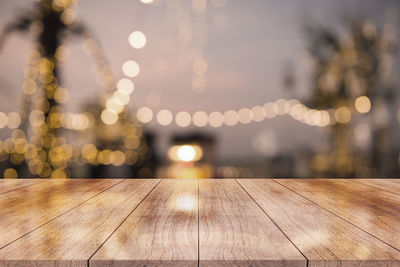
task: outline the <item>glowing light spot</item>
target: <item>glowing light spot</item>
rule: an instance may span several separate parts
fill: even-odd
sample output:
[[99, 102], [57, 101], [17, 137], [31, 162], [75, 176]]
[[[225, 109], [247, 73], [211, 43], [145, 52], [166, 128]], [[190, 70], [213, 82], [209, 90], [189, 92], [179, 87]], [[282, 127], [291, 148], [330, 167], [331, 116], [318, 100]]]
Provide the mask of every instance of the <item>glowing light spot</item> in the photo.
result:
[[224, 117], [222, 113], [216, 111], [211, 113], [210, 112], [209, 119], [209, 124], [213, 127], [219, 127], [223, 124], [224, 120]]
[[355, 106], [356, 110], [360, 113], [367, 113], [369, 112], [371, 108], [371, 104], [370, 99], [366, 96], [359, 96], [355, 101]]
[[251, 109], [251, 111], [253, 116], [253, 120], [257, 122], [259, 122], [263, 120], [264, 120], [265, 116], [265, 112], [263, 107], [259, 106], [256, 106]]
[[191, 211], [195, 209], [197, 205], [195, 198], [191, 195], [187, 194], [185, 194], [178, 197], [177, 196], [176, 202], [176, 206], [178, 210], [183, 211]]
[[143, 123], [148, 123], [152, 120], [153, 116], [153, 113], [151, 109], [147, 107], [142, 107], [138, 109], [136, 115], [138, 120]]
[[181, 127], [186, 127], [190, 125], [191, 121], [191, 116], [188, 112], [182, 111], [178, 113], [177, 112], [175, 119], [176, 124]]
[[43, 124], [45, 120], [44, 113], [42, 111], [38, 110], [34, 110], [30, 113], [29, 118], [29, 120], [31, 125], [36, 127], [41, 125]]
[[194, 60], [193, 67], [193, 71], [195, 74], [200, 76], [205, 74], [207, 72], [207, 68], [208, 68], [207, 64], [203, 59], [199, 59], [195, 61]]
[[125, 62], [122, 67], [122, 70], [125, 75], [129, 77], [137, 77], [140, 72], [140, 68], [139, 64], [135, 61], [131, 60], [129, 60]]
[[104, 110], [103, 111], [101, 114], [101, 118], [104, 123], [108, 125], [112, 125], [116, 123], [118, 119], [118, 114], [117, 114], [113, 112], [108, 109]]
[[272, 118], [276, 117], [277, 113], [274, 110], [274, 104], [269, 102], [264, 105], [265, 117], [268, 118]]
[[8, 123], [8, 117], [4, 112], [0, 112], [0, 129], [6, 127]]
[[8, 126], [11, 130], [12, 129], [18, 128], [21, 122], [21, 118], [19, 114], [15, 112], [10, 112], [8, 115]]
[[154, 2], [154, 0], [139, 0], [142, 2], [140, 3], [146, 4], [150, 4]]
[[120, 92], [128, 95], [132, 93], [134, 90], [134, 85], [132, 81], [126, 78], [122, 78], [124, 79], [119, 80], [117, 84], [117, 88]]
[[196, 155], [196, 151], [192, 146], [188, 145], [183, 145], [178, 148], [177, 153], [178, 159], [185, 162], [193, 161], [195, 159]]
[[238, 111], [239, 119], [239, 121], [243, 124], [247, 124], [251, 122], [253, 117], [252, 111], [250, 109], [246, 108], [243, 108]]
[[204, 112], [202, 111], [198, 111], [193, 114], [192, 120], [195, 126], [196, 125], [198, 127], [203, 127], [207, 125], [208, 121], [208, 115]]
[[163, 126], [169, 125], [172, 122], [173, 118], [172, 114], [169, 110], [163, 109], [164, 110], [160, 110], [157, 114], [157, 116], [156, 118], [158, 123]]
[[140, 49], [144, 47], [146, 45], [147, 39], [144, 33], [140, 31], [135, 31], [131, 33], [128, 38], [130, 44], [133, 48]]
[[68, 101], [69, 99], [69, 93], [65, 88], [59, 87], [58, 87], [54, 93], [54, 99], [59, 103], [64, 103]]
[[337, 122], [344, 124], [350, 122], [351, 118], [351, 113], [348, 107], [342, 106], [335, 110], [335, 111], [334, 115]]
[[106, 108], [112, 112], [113, 113], [117, 113], [117, 114], [122, 112], [124, 107], [123, 103], [118, 99], [113, 97], [111, 98], [109, 98], [106, 102]]
[[229, 126], [233, 126], [237, 124], [239, 119], [239, 117], [236, 111], [232, 110], [229, 110], [224, 113], [224, 123]]
[[5, 178], [18, 178], [18, 174], [16, 170], [12, 168], [6, 168], [3, 174], [4, 179]]

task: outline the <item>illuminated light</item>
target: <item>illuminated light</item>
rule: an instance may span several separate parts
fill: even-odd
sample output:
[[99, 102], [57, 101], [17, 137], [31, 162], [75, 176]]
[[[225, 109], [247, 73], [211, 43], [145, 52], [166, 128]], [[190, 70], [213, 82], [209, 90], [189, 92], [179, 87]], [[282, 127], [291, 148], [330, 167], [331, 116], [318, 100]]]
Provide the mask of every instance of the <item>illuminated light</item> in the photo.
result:
[[123, 111], [124, 107], [123, 103], [117, 98], [111, 97], [113, 98], [109, 98], [106, 102], [106, 108], [112, 112], [115, 113], [121, 113]]
[[253, 118], [253, 115], [251, 110], [247, 108], [243, 108], [238, 111], [239, 118], [239, 122], [241, 122], [243, 124], [247, 124], [251, 122]]
[[68, 90], [64, 89], [65, 88], [58, 87], [54, 93], [54, 99], [59, 103], [64, 103], [68, 101], [69, 99], [69, 94]]
[[14, 152], [15, 150], [15, 144], [13, 140], [11, 139], [6, 139], [4, 142], [4, 148], [5, 152], [6, 152], [10, 154]]
[[69, 50], [66, 46], [62, 45], [58, 47], [56, 51], [55, 56], [58, 61], [64, 61], [68, 58], [69, 54]]
[[124, 145], [129, 149], [137, 149], [139, 147], [140, 143], [140, 141], [138, 137], [134, 136], [129, 136], [131, 137], [126, 137], [124, 141]]
[[53, 62], [46, 57], [42, 57], [44, 58], [41, 58], [38, 64], [39, 72], [42, 74], [47, 74], [53, 70], [54, 66]]
[[101, 118], [104, 123], [108, 125], [111, 125], [116, 123], [118, 119], [118, 114], [115, 113], [110, 111], [111, 110], [105, 109], [107, 110], [103, 110], [103, 112], [101, 114]]
[[71, 8], [67, 8], [69, 9], [66, 9], [62, 12], [61, 17], [60, 16], [62, 22], [67, 25], [73, 23], [75, 20], [76, 22], [76, 14]]
[[57, 169], [52, 172], [51, 173], [50, 177], [54, 179], [62, 179], [67, 178], [67, 174], [65, 170], [61, 168], [59, 168]]
[[12, 129], [18, 128], [21, 122], [21, 118], [19, 114], [15, 112], [10, 112], [8, 115], [8, 126], [11, 130]]
[[208, 121], [208, 117], [207, 113], [206, 113], [202, 111], [198, 111], [194, 113], [192, 117], [193, 124], [198, 127], [203, 127], [207, 125]]
[[173, 118], [172, 114], [169, 110], [163, 109], [164, 110], [160, 110], [157, 114], [156, 119], [159, 124], [163, 126], [169, 125], [172, 122]]
[[320, 111], [321, 115], [321, 122], [319, 126], [322, 127], [328, 126], [330, 123], [330, 116], [328, 111]]
[[126, 94], [119, 92], [121, 91], [116, 91], [115, 93], [114, 91], [113, 98], [115, 98], [117, 103], [117, 101], [119, 101], [124, 105], [125, 105], [129, 102], [130, 98], [130, 96]]
[[277, 114], [276, 113], [274, 110], [274, 104], [269, 102], [264, 105], [265, 117], [268, 118], [272, 118], [276, 117]]
[[35, 67], [29, 66], [31, 67], [27, 67], [24, 72], [24, 77], [27, 79], [33, 80], [37, 78], [38, 76], [38, 69]]
[[200, 14], [206, 13], [205, 12], [207, 8], [207, 0], [192, 0], [192, 9], [195, 13]]
[[132, 81], [126, 78], [125, 78], [118, 80], [117, 87], [118, 91], [120, 91], [120, 92], [128, 95], [131, 94], [134, 90], [134, 85]]
[[196, 150], [190, 145], [182, 145], [184, 146], [180, 146], [177, 150], [177, 156], [180, 161], [188, 162], [193, 161], [196, 157]]
[[35, 81], [30, 79], [28, 79], [24, 81], [23, 86], [23, 90], [25, 94], [32, 95], [35, 91], [36, 93], [37, 87], [37, 85]]
[[98, 160], [101, 164], [106, 165], [112, 164], [111, 163], [113, 159], [112, 152], [112, 151], [107, 149], [106, 150], [100, 151], [97, 155]]
[[239, 119], [239, 117], [236, 111], [232, 110], [229, 110], [224, 113], [224, 123], [229, 126], [233, 126], [237, 124]]
[[221, 113], [217, 111], [213, 111], [215, 112], [210, 113], [208, 118], [209, 122], [209, 124], [213, 127], [220, 127], [224, 122], [224, 115]]
[[137, 110], [136, 115], [138, 120], [143, 123], [148, 123], [152, 120], [153, 116], [153, 113], [151, 109], [147, 107], [142, 107]]
[[114, 151], [116, 152], [112, 152], [112, 162], [111, 164], [115, 166], [122, 166], [120, 165], [124, 164], [126, 158], [124, 153], [121, 151]]
[[129, 77], [134, 77], [138, 76], [139, 72], [140, 72], [140, 68], [139, 64], [135, 61], [131, 60], [129, 60], [125, 62], [122, 67], [122, 70], [125, 75]]
[[97, 52], [98, 50], [98, 46], [97, 42], [93, 39], [87, 38], [83, 43], [83, 47], [85, 51], [89, 54], [93, 54]]
[[360, 113], [367, 113], [369, 112], [371, 108], [371, 104], [370, 99], [366, 96], [359, 96], [355, 101], [355, 106], [356, 110]]
[[301, 120], [304, 119], [304, 116], [307, 110], [307, 109], [304, 105], [300, 104], [296, 104], [292, 106], [289, 112], [289, 113], [293, 118], [297, 120]]
[[6, 127], [8, 123], [8, 117], [4, 112], [0, 112], [0, 129]]
[[197, 75], [201, 76], [205, 74], [207, 71], [208, 66], [207, 65], [206, 61], [202, 59], [197, 59], [199, 60], [194, 61], [193, 66], [193, 72]]
[[3, 177], [7, 179], [8, 178], [18, 178], [18, 174], [16, 170], [12, 168], [9, 168], [5, 169], [5, 170], [3, 174]]
[[251, 109], [251, 110], [253, 118], [254, 121], [259, 122], [263, 120], [264, 120], [265, 116], [265, 112], [263, 107], [259, 106], [256, 106]]
[[344, 124], [350, 122], [351, 118], [351, 113], [348, 107], [344, 106], [337, 108], [334, 113], [335, 118], [337, 122]]
[[273, 107], [275, 112], [280, 115], [283, 115], [288, 113], [290, 109], [290, 104], [287, 100], [283, 99], [279, 99], [276, 101], [275, 102]]
[[154, 2], [154, 0], [139, 0], [142, 2], [140, 3], [146, 4], [150, 4]]
[[194, 76], [192, 79], [192, 87], [195, 92], [200, 93], [204, 91], [207, 84], [207, 78], [204, 76]]
[[97, 155], [97, 151], [96, 147], [92, 144], [86, 144], [82, 147], [81, 152], [83, 157], [88, 160], [93, 160], [95, 159]]
[[322, 116], [320, 111], [315, 111], [312, 117], [313, 123], [318, 126], [321, 124], [322, 120]]
[[147, 39], [144, 33], [140, 31], [134, 31], [129, 35], [128, 40], [130, 44], [133, 48], [139, 49], [143, 48], [146, 44]]
[[176, 124], [181, 127], [186, 127], [190, 125], [191, 121], [191, 116], [188, 112], [184, 111], [183, 111], [176, 113], [175, 120]]
[[29, 118], [30, 124], [35, 127], [41, 126], [45, 121], [45, 117], [43, 112], [39, 110], [34, 110], [30, 113]]
[[181, 211], [189, 212], [194, 210], [197, 206], [196, 200], [192, 195], [188, 194], [186, 194], [178, 196], [175, 202], [175, 205], [178, 210]]
[[316, 110], [312, 109], [310, 109], [306, 111], [304, 115], [304, 122], [309, 125], [312, 126], [314, 126], [315, 125], [314, 116], [316, 112]]

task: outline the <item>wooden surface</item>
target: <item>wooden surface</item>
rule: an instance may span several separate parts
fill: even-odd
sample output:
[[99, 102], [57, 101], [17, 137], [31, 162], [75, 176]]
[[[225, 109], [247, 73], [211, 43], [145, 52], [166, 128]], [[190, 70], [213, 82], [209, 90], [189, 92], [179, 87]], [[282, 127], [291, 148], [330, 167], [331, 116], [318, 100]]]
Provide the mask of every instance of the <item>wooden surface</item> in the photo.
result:
[[38, 183], [45, 181], [44, 179], [0, 179], [0, 194], [6, 193], [20, 188], [25, 187]]
[[199, 208], [200, 212], [199, 217], [200, 263], [209, 266], [217, 266], [221, 264], [240, 266], [306, 266], [306, 260], [301, 254], [270, 219], [265, 214], [235, 180], [200, 180], [199, 191]]
[[42, 180], [28, 179], [24, 180], [0, 180], [0, 266], [232, 266], [400, 266], [400, 180], [390, 179], [352, 179], [348, 180], [336, 179], [329, 180], [313, 179], [282, 179], [170, 180], [111, 179], [99, 180]]

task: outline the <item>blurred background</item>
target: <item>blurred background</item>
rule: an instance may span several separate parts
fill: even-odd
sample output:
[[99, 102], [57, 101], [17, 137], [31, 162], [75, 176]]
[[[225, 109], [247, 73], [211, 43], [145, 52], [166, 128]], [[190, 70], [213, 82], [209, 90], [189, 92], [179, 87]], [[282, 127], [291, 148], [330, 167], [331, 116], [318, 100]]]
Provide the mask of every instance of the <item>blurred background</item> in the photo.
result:
[[0, 176], [6, 178], [36, 177], [69, 178], [164, 177], [169, 178], [320, 177], [398, 177], [400, 172], [400, 126], [398, 33], [400, 2], [395, 0], [267, 0], [121, 0], [117, 1], [97, 0], [1, 0], [0, 5]]

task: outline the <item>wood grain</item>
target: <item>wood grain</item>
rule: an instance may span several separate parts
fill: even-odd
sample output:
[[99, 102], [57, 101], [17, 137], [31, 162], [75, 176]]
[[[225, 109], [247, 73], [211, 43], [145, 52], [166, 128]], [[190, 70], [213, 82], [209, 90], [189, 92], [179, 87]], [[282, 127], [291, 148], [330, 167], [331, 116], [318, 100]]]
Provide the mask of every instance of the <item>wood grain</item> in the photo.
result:
[[[241, 179], [238, 181], [296, 246], [309, 261], [309, 266], [400, 266], [400, 252], [350, 224], [337, 216], [316, 205], [312, 202], [272, 180], [261, 179], [257, 180]], [[291, 181], [285, 180], [284, 184], [289, 184], [298, 191], [301, 191], [295, 180]]]
[[306, 266], [306, 260], [301, 254], [240, 186], [235, 180], [199, 180], [199, 231], [200, 253], [200, 266]]
[[315, 179], [307, 179], [305, 180], [278, 180], [281, 183], [302, 195], [321, 206], [350, 222], [358, 227], [400, 250], [400, 195], [385, 191], [369, 186], [345, 180], [335, 179], [329, 180]]
[[182, 180], [174, 180], [166, 179], [161, 182], [126, 220], [90, 260], [90, 266], [197, 266], [198, 262], [198, 230], [197, 217], [198, 181], [186, 179]]
[[116, 179], [104, 180], [62, 179], [64, 180], [53, 179], [43, 183], [39, 183], [12, 191], [0, 195], [0, 248], [17, 239], [58, 216], [64, 213], [83, 202], [121, 181]]
[[95, 252], [117, 228], [123, 221], [135, 208], [143, 199], [157, 184], [160, 180], [125, 180], [55, 219], [36, 230], [0, 250], [0, 266], [11, 260], [16, 264], [26, 266], [36, 266], [44, 264], [54, 266], [86, 266], [89, 259]]
[[46, 179], [0, 179], [0, 194], [6, 193], [20, 188], [25, 187], [38, 183], [46, 181]]
[[377, 188], [394, 193], [399, 194], [400, 194], [400, 179], [351, 179], [351, 181], [363, 184]]

